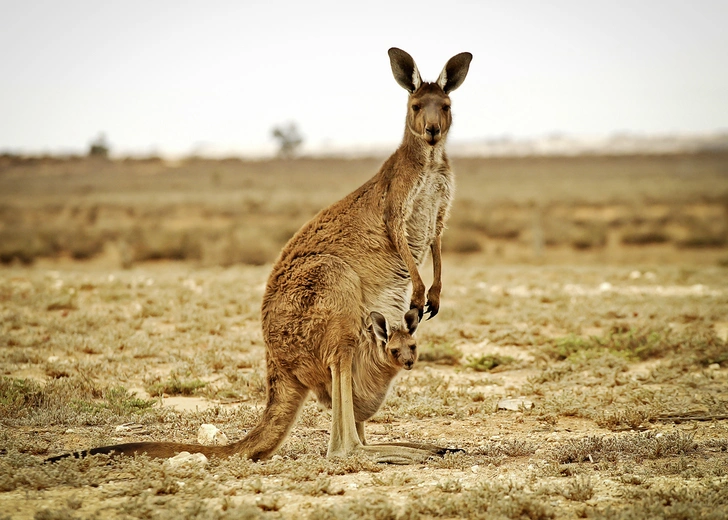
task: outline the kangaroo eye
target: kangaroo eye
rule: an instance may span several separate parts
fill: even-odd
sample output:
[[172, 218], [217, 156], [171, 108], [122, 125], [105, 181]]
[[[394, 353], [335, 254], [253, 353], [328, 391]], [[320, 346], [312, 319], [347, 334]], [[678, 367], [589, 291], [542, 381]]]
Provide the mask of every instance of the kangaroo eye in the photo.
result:
[[448, 105], [443, 105], [442, 109], [444, 113], [445, 112], [448, 112], [450, 110], [450, 106]]
[[391, 352], [393, 356], [397, 356], [399, 353], [399, 349], [392, 349]]
[[410, 347], [410, 349], [413, 353], [416, 349], [416, 345], [415, 347], [414, 345]]
[[416, 104], [414, 104], [413, 106], [412, 104], [412, 109], [414, 112], [418, 112], [420, 109], [421, 108], [420, 105]]

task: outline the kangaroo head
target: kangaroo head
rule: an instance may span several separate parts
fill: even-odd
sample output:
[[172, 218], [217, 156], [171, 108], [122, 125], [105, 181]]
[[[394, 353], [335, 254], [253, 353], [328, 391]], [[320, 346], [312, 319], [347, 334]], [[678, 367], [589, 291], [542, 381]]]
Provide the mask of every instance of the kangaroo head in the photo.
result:
[[402, 325], [395, 330], [391, 330], [385, 317], [376, 311], [370, 313], [372, 328], [377, 344], [383, 351], [389, 362], [394, 366], [408, 370], [412, 369], [418, 356], [416, 341], [413, 335], [419, 325], [419, 310], [412, 309], [405, 314]]
[[461, 85], [467, 74], [472, 57], [471, 53], [466, 52], [455, 55], [446, 64], [435, 83], [423, 82], [418, 69], [412, 57], [404, 51], [393, 47], [388, 50], [392, 71], [395, 79], [399, 85], [409, 92], [408, 108], [406, 124], [409, 131], [415, 136], [433, 146], [446, 136], [452, 122], [449, 93], [453, 91]]

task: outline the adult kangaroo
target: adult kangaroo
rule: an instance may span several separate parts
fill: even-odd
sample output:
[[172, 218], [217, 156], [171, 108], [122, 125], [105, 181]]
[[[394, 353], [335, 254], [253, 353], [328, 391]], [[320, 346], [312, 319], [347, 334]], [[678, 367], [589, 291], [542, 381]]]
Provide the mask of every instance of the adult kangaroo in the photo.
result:
[[[133, 443], [92, 449], [90, 453], [146, 453], [151, 456], [167, 457], [183, 450], [223, 456], [239, 453], [256, 460], [270, 457], [286, 438], [309, 391], [333, 408], [328, 456], [347, 456], [359, 451], [372, 453], [378, 460], [402, 463], [418, 461], [445, 450], [433, 446], [408, 444], [365, 445], [362, 424], [380, 405], [392, 379], [369, 386], [356, 383], [375, 367], [361, 355], [369, 311], [379, 311], [387, 323], [400, 324], [403, 316], [419, 320], [426, 311], [432, 319], [439, 311], [441, 286], [441, 236], [449, 211], [455, 182], [445, 151], [445, 141], [452, 122], [449, 93], [459, 87], [465, 78], [473, 55], [462, 52], [449, 60], [435, 83], [423, 82], [412, 56], [397, 48], [389, 49], [392, 72], [397, 82], [409, 92], [406, 124], [402, 143], [374, 177], [343, 199], [322, 210], [290, 239], [272, 268], [262, 302], [262, 326], [266, 349], [267, 377], [267, 403], [259, 423], [242, 440], [226, 446], [212, 447], [166, 443]], [[425, 286], [418, 270], [431, 251], [435, 279], [425, 298]]]

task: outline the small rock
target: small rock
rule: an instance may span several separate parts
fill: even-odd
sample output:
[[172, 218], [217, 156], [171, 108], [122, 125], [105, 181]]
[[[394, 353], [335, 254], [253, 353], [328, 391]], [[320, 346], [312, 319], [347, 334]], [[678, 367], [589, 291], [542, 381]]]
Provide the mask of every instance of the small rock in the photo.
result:
[[719, 370], [720, 368], [720, 364], [718, 363], [713, 363], [708, 366], [709, 371], [710, 370]]
[[630, 279], [639, 279], [642, 275], [641, 271], [635, 270], [629, 274]]
[[479, 465], [473, 465], [471, 468], [471, 472], [473, 473], [477, 473], [479, 469]]
[[207, 457], [201, 453], [190, 454], [189, 452], [182, 452], [164, 462], [166, 463], [163, 464], [169, 468], [174, 468], [189, 464], [197, 464], [206, 465], [208, 461]]
[[611, 291], [612, 289], [612, 284], [608, 282], [604, 282], [599, 285], [599, 290], [600, 292], [604, 292]]
[[138, 432], [144, 429], [143, 425], [135, 423], [126, 423], [116, 427], [115, 430], [117, 432]]
[[229, 441], [225, 434], [212, 424], [202, 424], [198, 431], [198, 442], [203, 445], [227, 445]]
[[532, 401], [522, 398], [513, 398], [511, 399], [503, 399], [499, 400], [497, 404], [497, 408], [500, 409], [514, 411], [519, 411], [523, 409], [531, 409], [534, 405]]

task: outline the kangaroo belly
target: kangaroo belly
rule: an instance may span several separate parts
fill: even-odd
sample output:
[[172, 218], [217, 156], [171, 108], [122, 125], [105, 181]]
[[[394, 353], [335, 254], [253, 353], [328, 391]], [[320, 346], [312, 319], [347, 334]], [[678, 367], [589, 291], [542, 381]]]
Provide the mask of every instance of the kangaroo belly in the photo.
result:
[[386, 387], [375, 394], [359, 391], [359, 393], [355, 387], [353, 399], [355, 420], [358, 422], [363, 422], [368, 420], [375, 415], [383, 403], [387, 395], [390, 386], [388, 383]]

